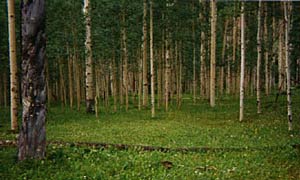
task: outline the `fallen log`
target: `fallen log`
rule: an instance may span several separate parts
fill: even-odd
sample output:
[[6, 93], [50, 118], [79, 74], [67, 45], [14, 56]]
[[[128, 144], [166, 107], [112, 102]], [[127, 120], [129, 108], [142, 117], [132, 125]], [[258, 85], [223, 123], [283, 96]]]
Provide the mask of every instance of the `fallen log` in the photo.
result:
[[[235, 152], [252, 151], [254, 150], [259, 151], [264, 150], [283, 149], [287, 147], [287, 146], [291, 146], [297, 150], [300, 146], [299, 144], [296, 144], [284, 146], [277, 146], [255, 147], [176, 147], [172, 148], [168, 147], [153, 146], [143, 145], [121, 144], [106, 143], [88, 142], [75, 142], [53, 141], [48, 141], [47, 145], [53, 146], [54, 145], [70, 147], [87, 147], [97, 149], [105, 149], [114, 148], [118, 150], [126, 150], [147, 151], [172, 152], [179, 152], [183, 153], [194, 152], [203, 152], [201, 153], [210, 152]], [[13, 140], [0, 140], [0, 147], [15, 147], [17, 146], [17, 142]]]

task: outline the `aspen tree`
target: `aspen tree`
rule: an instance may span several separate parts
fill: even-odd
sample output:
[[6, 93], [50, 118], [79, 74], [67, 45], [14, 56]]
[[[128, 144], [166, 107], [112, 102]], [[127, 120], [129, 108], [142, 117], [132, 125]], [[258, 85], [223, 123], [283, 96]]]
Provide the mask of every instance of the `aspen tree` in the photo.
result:
[[262, 4], [261, 0], [259, 0], [258, 14], [257, 17], [258, 22], [257, 39], [257, 79], [256, 83], [257, 95], [257, 113], [261, 113], [261, 105], [260, 88], [260, 79], [261, 55], [261, 4]]
[[217, 17], [216, 10], [216, 0], [211, 0], [211, 41], [210, 64], [210, 105], [211, 107], [215, 107], [215, 90], [216, 72], [216, 21]]
[[123, 86], [125, 89], [125, 108], [127, 112], [129, 105], [128, 88], [128, 60], [127, 43], [127, 37], [125, 25], [125, 10], [123, 10], [122, 19], [123, 26], [122, 29], [122, 38], [123, 50], [122, 48], [123, 54]]
[[201, 26], [200, 41], [201, 41], [200, 44], [200, 94], [202, 97], [205, 96], [205, 70], [206, 66], [205, 59], [206, 54], [205, 51], [205, 33], [203, 24], [204, 20], [204, 16], [203, 14], [205, 3], [205, 1], [203, 0], [199, 0], [199, 4], [201, 8], [201, 11], [199, 13], [199, 22]]
[[85, 71], [86, 79], [86, 112], [90, 113], [93, 112], [94, 112], [94, 89], [93, 70], [92, 52], [92, 48], [91, 29], [91, 13], [90, 0], [84, 0], [84, 4], [83, 11], [85, 17], [86, 35], [85, 43], [86, 57], [86, 67]]
[[144, 0], [143, 5], [144, 9], [143, 10], [143, 105], [145, 108], [148, 104], [148, 81], [147, 77], [148, 73], [147, 52], [147, 0]]
[[11, 129], [12, 131], [16, 131], [18, 127], [17, 117], [18, 115], [18, 82], [17, 69], [16, 48], [16, 42], [15, 21], [15, 1], [13, 0], [7, 0], [8, 16], [9, 39], [9, 48], [10, 68], [10, 89], [11, 117]]
[[265, 2], [264, 17], [264, 47], [265, 63], [265, 94], [268, 95], [269, 95], [269, 62], [268, 58], [269, 54], [268, 49], [268, 34], [267, 17], [267, 5]]
[[289, 1], [285, 1], [284, 4], [284, 15], [285, 33], [285, 58], [286, 62], [285, 67], [286, 73], [287, 91], [287, 104], [288, 128], [290, 132], [292, 129], [292, 107], [291, 90], [291, 78], [290, 69], [290, 65], [289, 48], [289, 34], [290, 26], [289, 28], [290, 19], [289, 21], [290, 16], [289, 13], [290, 3]]
[[240, 113], [239, 120], [242, 121], [244, 116], [244, 85], [245, 67], [245, 43], [244, 26], [245, 21], [244, 12], [244, 1], [242, 1], [241, 8], [241, 71], [240, 88]]
[[155, 84], [154, 79], [155, 81], [154, 72], [154, 64], [153, 47], [153, 4], [152, 0], [150, 0], [150, 64], [151, 88], [151, 114], [152, 118], [155, 117]]
[[[193, 102], [195, 105], [196, 101], [196, 94], [197, 88], [196, 73], [196, 54], [195, 39], [196, 38], [195, 35], [195, 22], [193, 18], [192, 27], [192, 37], [193, 41], [192, 39], [193, 43], [192, 41], [193, 45]], [[192, 8], [194, 12], [195, 6], [194, 8], [194, 3]]]

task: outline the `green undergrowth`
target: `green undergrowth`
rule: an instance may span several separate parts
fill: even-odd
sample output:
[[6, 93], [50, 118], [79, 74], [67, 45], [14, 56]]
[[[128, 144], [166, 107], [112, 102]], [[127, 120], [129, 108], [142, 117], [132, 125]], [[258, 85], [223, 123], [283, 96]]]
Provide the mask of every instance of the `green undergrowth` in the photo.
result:
[[[49, 145], [47, 149], [47, 156], [45, 160], [39, 161], [28, 160], [20, 163], [16, 162], [16, 148], [0, 148], [0, 177], [7, 179], [61, 179], [300, 179], [300, 150], [292, 146], [300, 143], [300, 96], [293, 96], [294, 131], [289, 132], [287, 127], [286, 106], [286, 96], [281, 95], [275, 104], [275, 94], [262, 98], [262, 114], [256, 114], [256, 97], [245, 97], [245, 119], [242, 123], [238, 121], [239, 101], [237, 97], [225, 96], [217, 99], [217, 104], [215, 108], [210, 108], [207, 100], [201, 99], [194, 106], [191, 96], [185, 95], [182, 109], [177, 110], [175, 104], [171, 105], [170, 111], [166, 112], [162, 109], [156, 110], [156, 118], [151, 118], [150, 108], [139, 111], [131, 104], [128, 112], [119, 107], [118, 111], [114, 112], [109, 108], [100, 107], [98, 119], [93, 115], [84, 113], [84, 107], [78, 112], [67, 107], [52, 104], [48, 110], [47, 125], [47, 141], [74, 142], [92, 142], [155, 146], [172, 148], [189, 147], [222, 148], [220, 151], [196, 152], [146, 152], [136, 149], [125, 150], [84, 148]], [[0, 109], [1, 118], [0, 140], [14, 140], [16, 136], [9, 132], [9, 109]], [[164, 166], [164, 161], [170, 162], [172, 166], [168, 168]], [[235, 148], [242, 148], [242, 151], [231, 151]]]

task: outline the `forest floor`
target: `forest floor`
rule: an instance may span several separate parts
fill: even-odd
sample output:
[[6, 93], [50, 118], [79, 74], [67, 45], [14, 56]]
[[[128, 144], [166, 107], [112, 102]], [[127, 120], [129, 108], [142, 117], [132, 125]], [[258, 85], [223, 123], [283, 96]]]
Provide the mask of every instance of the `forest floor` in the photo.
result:
[[[22, 162], [16, 162], [16, 147], [0, 147], [0, 179], [300, 179], [300, 101], [299, 90], [293, 98], [294, 130], [289, 132], [287, 127], [286, 108], [286, 96], [280, 96], [278, 102], [274, 103], [276, 95], [271, 95], [262, 99], [262, 114], [256, 114], [255, 97], [246, 97], [245, 102], [245, 121], [238, 122], [239, 101], [237, 97], [225, 97], [217, 99], [217, 104], [215, 108], [210, 108], [207, 100], [200, 100], [194, 105], [188, 95], [184, 98], [182, 110], [177, 110], [174, 105], [168, 113], [157, 109], [157, 117], [152, 120], [150, 109], [139, 111], [133, 106], [126, 113], [123, 109], [116, 113], [101, 108], [99, 118], [83, 113], [84, 109], [80, 112], [52, 104], [48, 111], [47, 124], [47, 139], [50, 143], [47, 148], [47, 155], [45, 159], [40, 161], [29, 160]], [[9, 110], [0, 108], [0, 140], [15, 140], [15, 136], [9, 132]], [[83, 142], [107, 144], [113, 145], [98, 148], [89, 146], [79, 146], [64, 142]], [[142, 146], [161, 147], [171, 150], [166, 152], [156, 151], [144, 151]], [[113, 144], [121, 144], [131, 146], [123, 150], [118, 148]], [[194, 150], [199, 147], [199, 151], [177, 151], [182, 148]]]

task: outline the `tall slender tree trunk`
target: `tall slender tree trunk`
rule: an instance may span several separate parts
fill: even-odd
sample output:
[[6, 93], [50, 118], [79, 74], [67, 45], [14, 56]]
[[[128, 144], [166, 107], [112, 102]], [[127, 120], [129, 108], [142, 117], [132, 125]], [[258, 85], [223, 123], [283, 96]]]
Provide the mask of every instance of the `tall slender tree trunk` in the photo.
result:
[[284, 83], [284, 75], [282, 71], [283, 63], [282, 64], [283, 60], [283, 51], [282, 53], [283, 49], [283, 21], [281, 20], [279, 20], [279, 30], [278, 51], [278, 91], [281, 91]]
[[268, 43], [268, 32], [267, 17], [268, 13], [267, 15], [267, 2], [265, 3], [264, 16], [264, 47], [265, 63], [265, 93], [268, 97], [269, 93], [269, 58], [268, 60], [269, 53], [268, 48], [269, 50]]
[[143, 7], [144, 5], [143, 14], [143, 105], [144, 107], [148, 106], [148, 81], [147, 77], [148, 73], [147, 58], [147, 0], [144, 0]]
[[81, 90], [80, 83], [81, 85], [80, 80], [80, 66], [78, 61], [77, 63], [78, 59], [74, 60], [76, 61], [75, 64], [76, 69], [75, 72], [76, 70], [75, 76], [76, 74], [76, 91], [77, 107], [77, 111], [80, 111], [81, 105]]
[[10, 67], [10, 96], [11, 102], [10, 100], [11, 106], [11, 130], [15, 131], [18, 127], [17, 117], [18, 115], [18, 82], [17, 69], [16, 48], [16, 42], [15, 21], [15, 1], [13, 0], [7, 0], [8, 12], [8, 18], [9, 38], [9, 47]]
[[236, 89], [235, 85], [236, 79], [236, 69], [235, 71], [236, 63], [236, 48], [237, 50], [236, 46], [237, 42], [236, 43], [237, 39], [236, 41], [237, 37], [236, 39], [237, 33], [237, 21], [235, 16], [233, 19], [233, 38], [232, 42], [233, 46], [232, 57], [233, 70], [231, 71], [232, 73], [230, 77], [231, 77], [230, 81], [231, 85], [231, 92], [234, 93], [235, 93], [235, 89]]
[[50, 76], [49, 67], [48, 60], [46, 57], [45, 62], [45, 66], [46, 70], [45, 68], [46, 82], [47, 98], [47, 105], [49, 109], [52, 99], [52, 90], [50, 86]]
[[127, 112], [128, 110], [129, 105], [128, 88], [128, 61], [127, 44], [127, 37], [125, 25], [125, 12], [123, 12], [122, 19], [123, 25], [122, 30], [122, 34], [123, 52], [123, 84], [125, 91], [125, 108]]
[[[123, 74], [124, 76], [123, 69], [123, 52], [120, 56], [119, 71], [119, 99], [120, 103], [119, 101], [121, 108], [124, 104], [124, 96], [123, 98], [124, 93], [123, 80]], [[122, 39], [121, 37], [121, 48], [123, 51], [123, 46]]]
[[23, 1], [22, 2], [22, 72], [23, 76], [22, 83], [22, 95], [23, 105], [22, 124], [18, 143], [18, 159], [23, 160], [27, 158], [44, 158], [46, 149], [46, 131], [45, 127], [46, 113], [46, 91], [44, 70], [45, 70], [45, 52], [46, 47], [45, 24], [45, 4], [44, 0]]
[[8, 89], [7, 91], [8, 87], [7, 74], [5, 70], [4, 69], [3, 78], [3, 84], [4, 88], [3, 89], [4, 107], [6, 108], [8, 105], [8, 93], [7, 95], [8, 91], [7, 93]]
[[[192, 28], [192, 33], [193, 43], [192, 41], [193, 45], [193, 103], [196, 104], [196, 98], [197, 88], [196, 73], [196, 50], [195, 41], [196, 43], [195, 37], [196, 39], [195, 34], [195, 22], [193, 19]], [[193, 10], [194, 12], [194, 8], [193, 6]]]
[[291, 89], [291, 81], [290, 66], [289, 47], [289, 28], [290, 18], [289, 11], [290, 5], [288, 1], [285, 1], [284, 4], [284, 15], [285, 33], [285, 58], [286, 62], [285, 67], [286, 71], [287, 93], [287, 108], [288, 114], [287, 112], [288, 118], [288, 128], [291, 132], [292, 128], [292, 108]]
[[165, 49], [166, 47], [165, 52], [165, 110], [168, 111], [169, 107], [169, 102], [170, 82], [170, 75], [171, 71], [170, 62], [170, 41], [169, 43], [170, 38], [170, 34], [167, 27], [166, 33], [166, 37], [165, 44], [166, 42]]
[[223, 36], [223, 40], [222, 55], [220, 73], [220, 80], [219, 84], [220, 88], [220, 91], [219, 91], [222, 96], [224, 89], [224, 82], [225, 66], [225, 56], [227, 41], [227, 31], [228, 25], [228, 21], [226, 18], [225, 22]]
[[117, 75], [117, 70], [116, 61], [115, 54], [115, 50], [112, 51], [114, 51], [113, 54], [112, 70], [112, 75], [113, 91], [114, 107], [114, 112], [117, 112], [117, 77], [116, 79]]
[[[228, 96], [231, 92], [231, 76], [232, 78], [231, 74], [232, 76], [231, 71], [231, 56], [228, 52], [227, 64], [226, 62], [227, 67], [227, 71], [226, 84], [226, 93]], [[230, 45], [229, 47], [229, 41], [233, 39], [232, 36], [232, 35], [231, 33], [228, 40], [227, 38], [227, 45], [226, 45], [229, 50]], [[233, 25], [234, 27], [234, 24]]]
[[216, 22], [217, 18], [216, 9], [216, 0], [211, 0], [211, 49], [210, 56], [211, 54], [210, 67], [210, 105], [211, 107], [215, 107], [215, 90], [216, 72]]
[[142, 94], [143, 78], [143, 59], [141, 53], [139, 53], [139, 59], [138, 66], [139, 64], [138, 80], [139, 80], [138, 85], [138, 109], [141, 110], [142, 104], [142, 96], [143, 92]]
[[245, 67], [245, 43], [244, 26], [245, 19], [244, 14], [244, 1], [242, 1], [241, 8], [241, 71], [240, 88], [240, 113], [239, 120], [242, 121], [244, 117], [244, 85]]
[[151, 112], [152, 118], [155, 117], [155, 86], [154, 67], [154, 63], [153, 46], [153, 2], [154, 1], [150, 0], [150, 64], [151, 88]]
[[157, 71], [158, 69], [157, 78], [157, 92], [158, 96], [157, 103], [157, 108], [159, 109], [161, 105], [162, 97], [162, 66], [163, 52], [162, 48], [159, 52], [161, 53], [159, 53], [158, 62], [158, 67]]
[[257, 113], [261, 113], [261, 106], [260, 83], [260, 78], [261, 60], [261, 4], [262, 4], [261, 0], [259, 0], [258, 15], [257, 14], [258, 22], [257, 39], [257, 54], [258, 52], [257, 59], [257, 79], [256, 83], [257, 95]]
[[[0, 83], [0, 106], [3, 106], [4, 103], [2, 102], [4, 102], [3, 97], [3, 83]], [[2, 76], [3, 74], [1, 71], [0, 76], [0, 80], [2, 80]]]
[[73, 63], [72, 61], [73, 59], [71, 54], [68, 59], [68, 73], [69, 89], [69, 94], [70, 108], [73, 109], [73, 65], [72, 67]]
[[58, 67], [59, 65], [58, 70], [59, 68], [59, 88], [60, 100], [62, 104], [63, 107], [66, 106], [66, 95], [64, 75], [63, 65], [63, 61], [61, 58], [59, 61]]
[[204, 22], [204, 17], [203, 13], [205, 4], [205, 1], [199, 0], [199, 3], [201, 7], [202, 7], [200, 12], [199, 13], [199, 19], [201, 27], [200, 48], [200, 94], [203, 98], [205, 95], [205, 69], [206, 65], [205, 60], [205, 34], [203, 22]]
[[86, 75], [86, 112], [89, 113], [93, 113], [94, 111], [94, 88], [93, 71], [92, 52], [92, 48], [91, 29], [91, 12], [90, 1], [88, 0], [84, 0], [84, 5], [83, 10], [85, 18], [86, 34], [85, 46], [86, 50], [86, 67], [85, 71]]
[[180, 76], [179, 71], [180, 67], [179, 69], [180, 64], [179, 66], [178, 46], [178, 40], [175, 40], [175, 57], [176, 73], [177, 71], [176, 76], [176, 104], [178, 109], [179, 105], [178, 107], [179, 103], [179, 96], [180, 98], [179, 91], [180, 91], [179, 88], [179, 82]]
[[274, 88], [275, 84], [275, 75], [274, 66], [276, 62], [276, 50], [277, 48], [275, 44], [276, 40], [276, 30], [277, 32], [276, 28], [277, 24], [276, 26], [275, 11], [275, 2], [273, 2], [273, 9], [272, 26], [272, 65], [270, 69], [271, 69], [270, 78], [272, 81], [270, 83], [270, 89], [272, 90]]
[[179, 96], [178, 105], [178, 109], [180, 109], [182, 105], [182, 80], [183, 73], [181, 72], [183, 71], [182, 64], [183, 63], [181, 47], [182, 47], [182, 42], [180, 42], [179, 47], [178, 57], [179, 61]]

